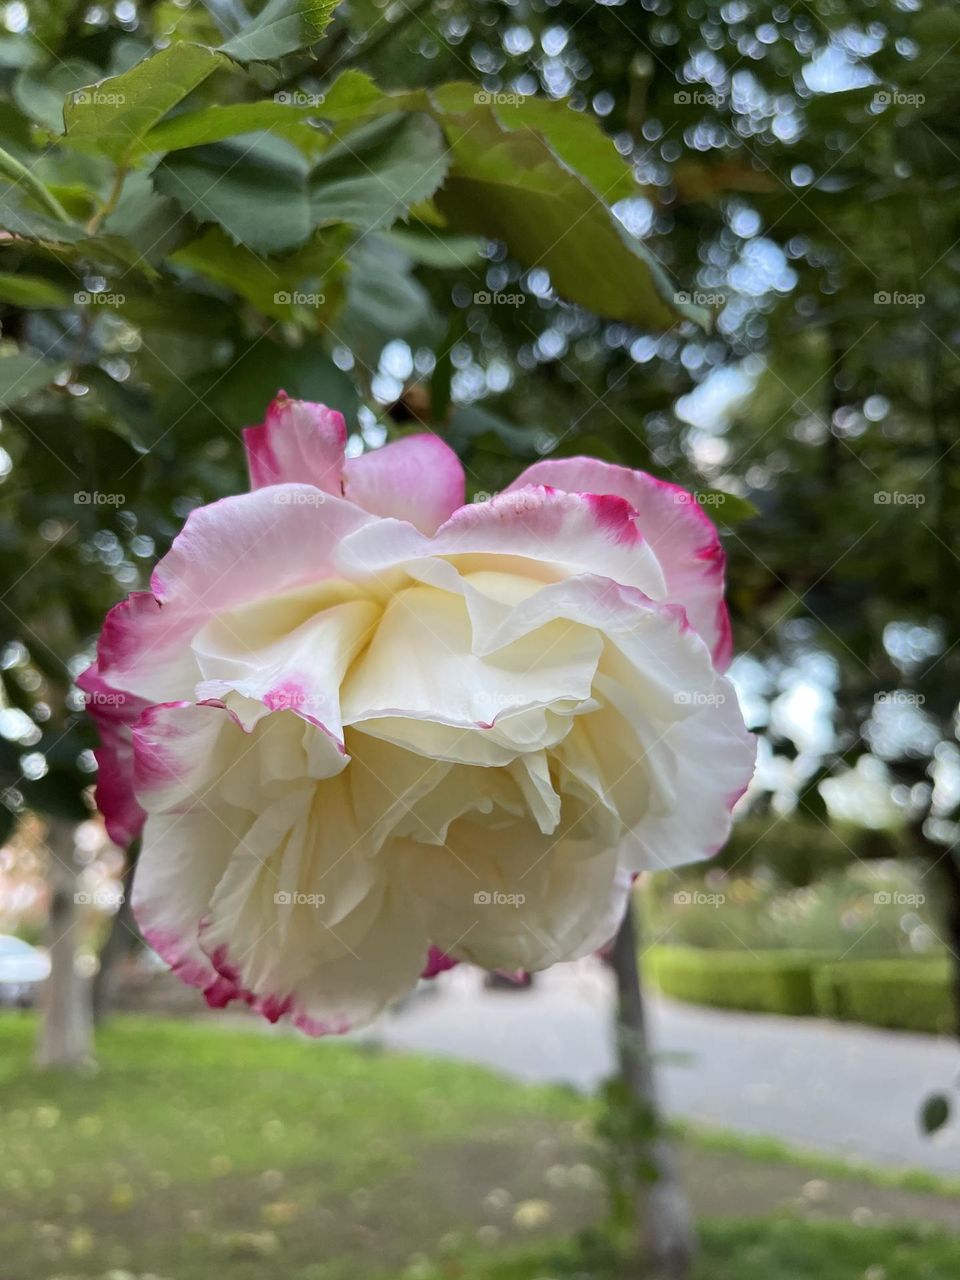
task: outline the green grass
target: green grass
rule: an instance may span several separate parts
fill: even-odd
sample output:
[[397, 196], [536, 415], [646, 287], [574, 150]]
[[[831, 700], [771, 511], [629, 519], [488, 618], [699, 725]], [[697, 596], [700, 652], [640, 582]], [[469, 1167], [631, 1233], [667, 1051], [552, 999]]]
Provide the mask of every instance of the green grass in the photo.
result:
[[[132, 1017], [115, 1020], [100, 1037], [101, 1070], [90, 1077], [35, 1073], [30, 1066], [33, 1020], [13, 1015], [0, 1018], [0, 1275], [5, 1280], [112, 1280], [149, 1275], [169, 1280], [512, 1280], [611, 1280], [620, 1274], [603, 1256], [556, 1243], [599, 1221], [604, 1205], [587, 1149], [593, 1104], [565, 1090], [514, 1085], [481, 1068], [382, 1053], [337, 1041], [314, 1042], [215, 1025]], [[705, 1223], [703, 1280], [875, 1280], [869, 1267], [886, 1267], [876, 1280], [955, 1280], [960, 1271], [960, 1242], [913, 1226], [882, 1231], [792, 1217]], [[725, 1159], [717, 1144], [735, 1140], [696, 1134], [704, 1177], [743, 1182], [743, 1197], [733, 1196], [734, 1212], [750, 1213], [748, 1187], [793, 1157], [783, 1147], [736, 1142]], [[864, 1179], [849, 1195], [870, 1198]], [[745, 1175], [745, 1152], [757, 1166]], [[912, 1213], [925, 1207], [905, 1197]]]
[[[910, 1226], [864, 1229], [844, 1224], [804, 1223], [787, 1218], [701, 1224], [701, 1257], [695, 1280], [931, 1280], [956, 1280], [960, 1263], [960, 1244], [938, 1232]], [[595, 1241], [592, 1246], [543, 1247], [518, 1252], [512, 1257], [485, 1260], [478, 1259], [461, 1273], [472, 1280], [621, 1280], [625, 1272], [601, 1241]], [[422, 1272], [423, 1280], [443, 1280], [452, 1273], [438, 1269]]]

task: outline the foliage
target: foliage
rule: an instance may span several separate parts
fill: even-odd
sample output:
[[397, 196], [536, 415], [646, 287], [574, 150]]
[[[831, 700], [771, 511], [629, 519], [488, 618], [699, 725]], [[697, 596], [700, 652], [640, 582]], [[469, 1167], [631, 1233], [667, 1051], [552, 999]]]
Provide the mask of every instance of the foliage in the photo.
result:
[[946, 958], [930, 960], [866, 960], [819, 966], [813, 975], [817, 1008], [822, 1015], [838, 1019], [897, 1029], [948, 1034], [956, 1028], [956, 1016], [951, 999], [949, 966]]
[[745, 951], [718, 951], [690, 947], [660, 946], [648, 952], [650, 974], [657, 987], [666, 994], [685, 1001], [725, 1008], [790, 1015], [813, 1015], [816, 1011], [813, 986], [813, 973], [818, 960], [825, 958], [808, 953], [787, 951], [756, 953]]
[[951, 994], [948, 960], [943, 956], [922, 959], [836, 960], [830, 953], [794, 951], [729, 951], [678, 946], [656, 946], [647, 953], [649, 974], [658, 988], [670, 997], [707, 1006], [787, 1015], [824, 1017], [895, 1029], [942, 1034], [950, 1033], [957, 1024]]
[[[623, 191], [634, 184], [630, 170], [594, 119], [557, 102], [507, 110], [472, 83], [381, 90], [366, 72], [316, 45], [334, 14], [332, 0], [272, 0], [246, 22], [241, 4], [182, 15], [146, 4], [122, 21], [67, 4], [61, 17], [8, 38], [0, 79], [0, 293], [4, 338], [0, 348], [0, 402], [5, 406], [0, 571], [4, 610], [3, 705], [17, 710], [4, 724], [0, 778], [8, 816], [25, 806], [82, 818], [91, 769], [90, 738], [72, 681], [106, 604], [142, 579], [141, 564], [165, 546], [190, 507], [241, 485], [239, 430], [259, 417], [278, 388], [340, 406], [378, 444], [395, 425], [377, 388], [381, 352], [391, 340], [417, 343], [424, 365], [441, 370], [472, 310], [449, 303], [451, 270], [482, 285], [474, 233], [503, 238], [518, 261], [550, 270], [566, 300], [659, 329], [685, 315], [706, 324], [703, 309], [685, 303], [654, 255], [623, 229], [595, 184]], [[449, 404], [426, 409], [428, 423], [444, 427]], [[231, 13], [242, 29], [222, 38]]]
[[937, 930], [937, 915], [922, 864], [887, 859], [870, 862], [856, 862], [824, 874], [812, 884], [797, 887], [783, 882], [771, 868], [760, 865], [751, 875], [727, 873], [711, 868], [703, 874], [692, 873], [652, 883], [645, 896], [649, 921], [646, 936], [678, 944], [724, 950], [739, 947], [747, 951], [787, 949], [817, 951], [861, 959], [871, 956], [913, 955], [944, 952]]

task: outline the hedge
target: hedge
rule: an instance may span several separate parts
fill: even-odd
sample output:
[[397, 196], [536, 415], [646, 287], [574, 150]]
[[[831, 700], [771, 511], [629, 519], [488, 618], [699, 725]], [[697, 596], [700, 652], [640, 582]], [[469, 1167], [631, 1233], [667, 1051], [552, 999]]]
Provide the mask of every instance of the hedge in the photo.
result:
[[898, 959], [894, 958], [837, 963], [820, 966], [814, 973], [814, 989], [818, 1008], [822, 1016], [891, 1028], [927, 1032], [952, 1033], [956, 1025], [956, 1015], [952, 1005], [950, 963], [945, 959]]
[[821, 953], [792, 950], [752, 952], [724, 951], [682, 946], [658, 946], [644, 956], [644, 969], [663, 994], [692, 1003], [739, 1010], [806, 1016], [812, 1015], [897, 1029], [951, 1034], [956, 1021], [952, 1006], [949, 962], [943, 958], [901, 958], [841, 961]]
[[680, 946], [659, 946], [648, 952], [650, 974], [657, 986], [666, 994], [687, 1002], [744, 1010], [809, 1016], [816, 1012], [812, 978], [813, 965], [816, 957], [809, 952], [785, 951], [750, 952], [746, 950], [726, 951]]

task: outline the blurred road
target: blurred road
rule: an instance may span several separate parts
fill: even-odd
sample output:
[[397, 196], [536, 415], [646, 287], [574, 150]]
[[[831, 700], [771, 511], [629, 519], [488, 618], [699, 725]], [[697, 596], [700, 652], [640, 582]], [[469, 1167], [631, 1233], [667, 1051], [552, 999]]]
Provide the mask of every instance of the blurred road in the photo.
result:
[[[770, 1136], [800, 1147], [879, 1165], [917, 1168], [960, 1177], [960, 1121], [932, 1139], [919, 1134], [917, 1111], [928, 1091], [952, 1090], [960, 1069], [960, 1045], [950, 1040], [815, 1020], [735, 1013], [683, 1005], [654, 997], [649, 1001], [652, 1044], [658, 1057], [663, 1101], [669, 1115], [744, 1134]], [[588, 1091], [612, 1071], [611, 1028], [612, 992], [610, 974], [593, 958], [539, 974], [534, 989], [510, 992], [484, 990], [480, 973], [464, 966], [443, 975], [396, 1013], [379, 1021], [372, 1037], [386, 1046], [479, 1062], [526, 1081], [565, 1083]]]

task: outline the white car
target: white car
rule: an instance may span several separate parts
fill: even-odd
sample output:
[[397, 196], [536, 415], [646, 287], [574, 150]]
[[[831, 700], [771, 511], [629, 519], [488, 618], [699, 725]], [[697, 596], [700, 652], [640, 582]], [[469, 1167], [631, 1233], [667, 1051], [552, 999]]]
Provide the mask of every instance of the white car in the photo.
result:
[[33, 1003], [39, 985], [49, 976], [51, 962], [45, 952], [12, 935], [0, 935], [0, 1006], [26, 1007]]

